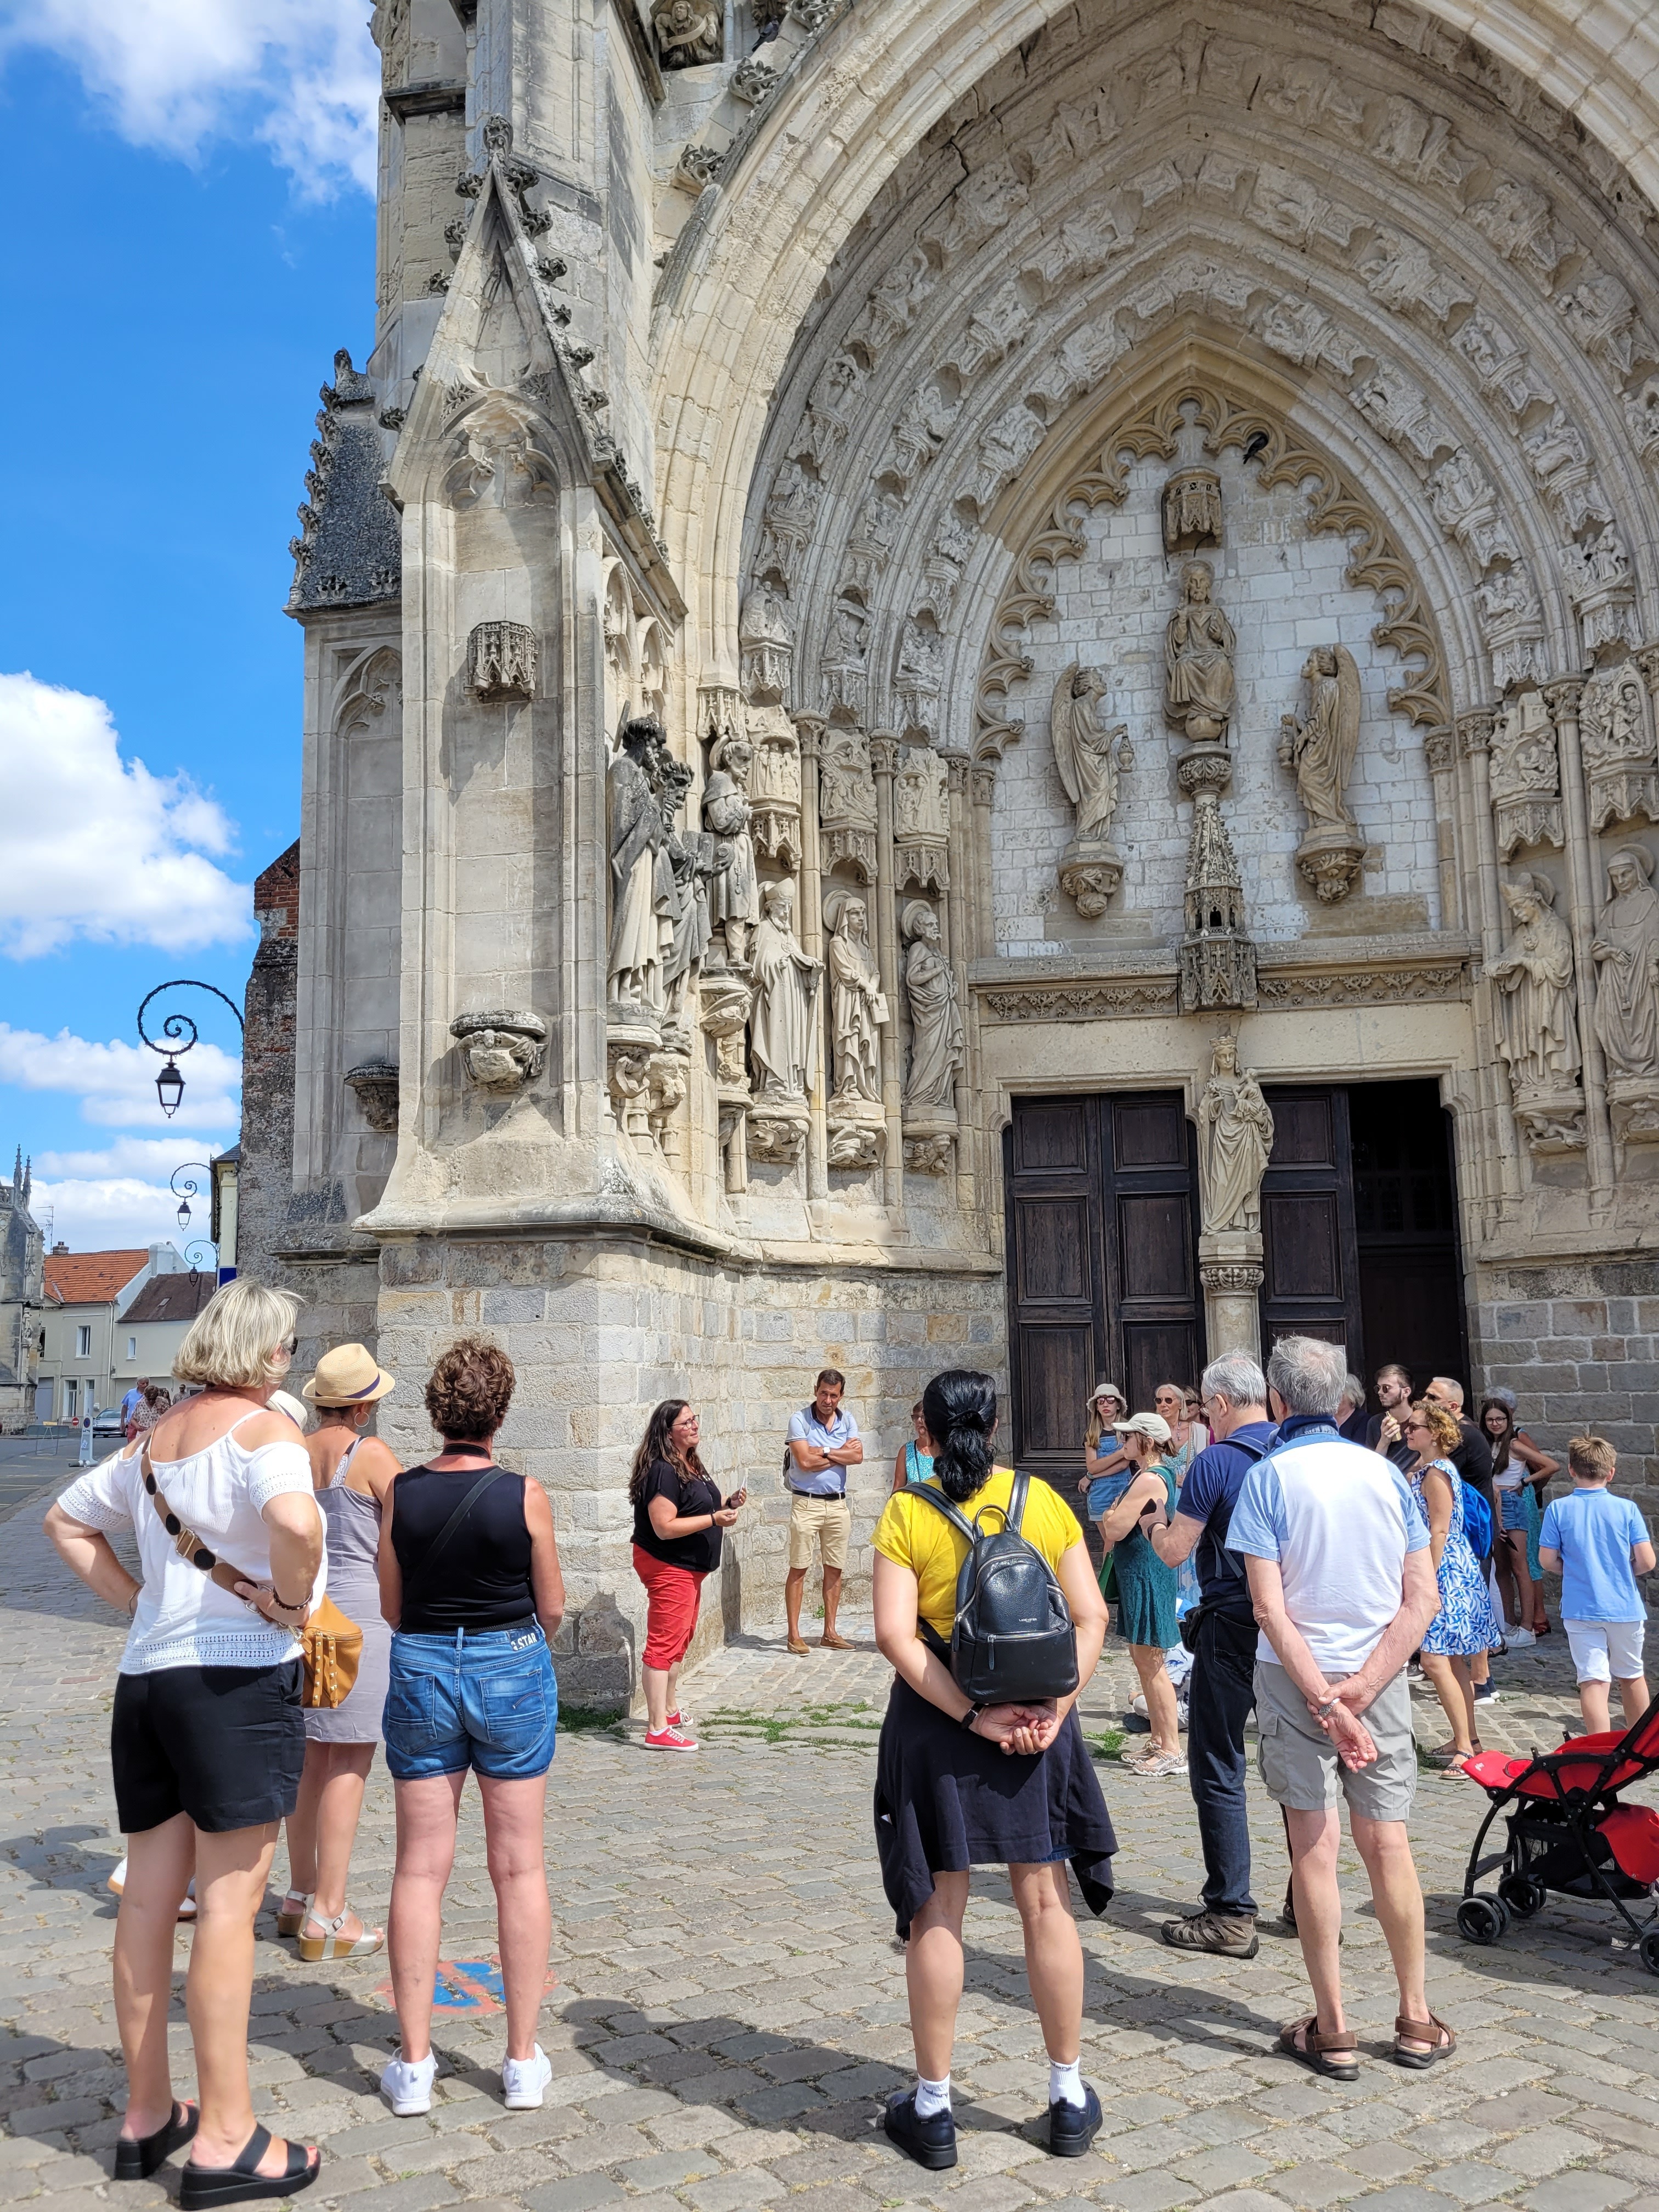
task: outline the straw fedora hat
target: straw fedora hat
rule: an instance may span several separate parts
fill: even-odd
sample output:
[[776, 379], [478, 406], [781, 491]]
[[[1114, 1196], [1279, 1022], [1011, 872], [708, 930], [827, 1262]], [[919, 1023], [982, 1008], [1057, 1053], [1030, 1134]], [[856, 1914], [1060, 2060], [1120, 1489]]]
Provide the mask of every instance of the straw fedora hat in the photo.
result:
[[374, 1402], [395, 1389], [395, 1379], [380, 1368], [362, 1344], [352, 1342], [334, 1346], [320, 1359], [311, 1379], [303, 1386], [302, 1396], [318, 1406], [348, 1406]]

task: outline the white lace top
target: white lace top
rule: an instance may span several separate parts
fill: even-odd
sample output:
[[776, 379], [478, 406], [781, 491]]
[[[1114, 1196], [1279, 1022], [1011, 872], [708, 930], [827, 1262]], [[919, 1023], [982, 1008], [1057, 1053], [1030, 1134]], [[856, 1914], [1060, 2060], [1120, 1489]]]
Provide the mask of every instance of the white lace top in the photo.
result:
[[[58, 1498], [63, 1510], [78, 1522], [108, 1533], [130, 1527], [137, 1535], [143, 1584], [119, 1670], [131, 1675], [183, 1666], [268, 1667], [300, 1656], [297, 1640], [179, 1555], [143, 1482], [141, 1437], [75, 1480]], [[249, 1451], [235, 1442], [235, 1432], [252, 1413], [205, 1449], [181, 1461], [151, 1460], [157, 1483], [171, 1510], [229, 1564], [259, 1582], [270, 1579], [269, 1535], [261, 1513], [271, 1498], [285, 1493], [313, 1494], [309, 1455], [299, 1442], [270, 1443]], [[313, 1593], [320, 1597], [327, 1582], [325, 1557]]]

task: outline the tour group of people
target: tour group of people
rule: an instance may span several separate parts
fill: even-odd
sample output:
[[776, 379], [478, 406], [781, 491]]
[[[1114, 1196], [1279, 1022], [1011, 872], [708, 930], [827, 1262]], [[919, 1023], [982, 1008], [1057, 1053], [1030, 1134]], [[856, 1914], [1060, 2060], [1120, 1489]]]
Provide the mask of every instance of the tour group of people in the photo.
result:
[[[1007, 1866], [1049, 2065], [1048, 2149], [1080, 2156], [1102, 2124], [1098, 2094], [1080, 2075], [1083, 1964], [1067, 1866], [1091, 1912], [1110, 1899], [1116, 1838], [1077, 1713], [1117, 1603], [1147, 1723], [1137, 1778], [1185, 1773], [1196, 1806], [1206, 1876], [1198, 1909], [1163, 1929], [1177, 1948], [1248, 1958], [1258, 1948], [1244, 1794], [1245, 1723], [1255, 1713], [1261, 1777], [1282, 1809], [1291, 1872], [1285, 1909], [1308, 1966], [1314, 2007], [1282, 2032], [1284, 2051], [1322, 2075], [1355, 2079], [1359, 2049], [1342, 2009], [1337, 1804], [1344, 1798], [1400, 1984], [1392, 2057], [1420, 2069], [1455, 2047], [1426, 2000], [1423, 1909], [1406, 1826], [1418, 1778], [1406, 1671], [1416, 1654], [1446, 1709], [1454, 1754], [1475, 1748], [1476, 1662], [1499, 1641], [1485, 1566], [1504, 1549], [1510, 1642], [1544, 1632], [1542, 1572], [1558, 1573], [1589, 1725], [1604, 1725], [1612, 1679], [1630, 1717], [1645, 1706], [1639, 1575], [1654, 1565], [1639, 1513], [1608, 1492], [1613, 1457], [1599, 1438], [1574, 1440], [1571, 1492], [1533, 1520], [1524, 1498], [1559, 1470], [1496, 1397], [1469, 1423], [1445, 1377], [1414, 1400], [1401, 1371], [1371, 1416], [1338, 1347], [1287, 1337], [1267, 1362], [1231, 1352], [1136, 1413], [1109, 1382], [1091, 1398], [1082, 1489], [1104, 1554], [1097, 1566], [1066, 1498], [1000, 1459], [998, 1397], [989, 1376], [958, 1369], [933, 1376], [916, 1404], [874, 1534], [874, 1638], [896, 1677], [878, 1748], [874, 1842], [904, 1956], [918, 2078], [887, 2103], [886, 2135], [929, 2170], [956, 2162], [950, 2072], [971, 1868]], [[143, 2178], [184, 2145], [184, 2211], [301, 2191], [320, 2170], [315, 2147], [274, 2140], [253, 2115], [246, 2067], [254, 1929], [283, 1825], [289, 1866], [276, 1925], [307, 1961], [388, 1952], [400, 2045], [380, 2083], [394, 2114], [427, 2112], [437, 2066], [429, 2036], [442, 1908], [467, 1772], [477, 1774], [497, 1904], [506, 2023], [501, 2095], [509, 2110], [539, 2106], [552, 2072], [535, 2036], [551, 1935], [542, 1826], [558, 1714], [551, 1651], [565, 1597], [548, 1493], [493, 1458], [515, 1385], [511, 1360], [483, 1336], [444, 1350], [424, 1387], [437, 1452], [409, 1469], [367, 1428], [395, 1381], [360, 1344], [327, 1352], [296, 1401], [285, 1394], [299, 1301], [244, 1278], [221, 1288], [190, 1327], [173, 1366], [186, 1393], [52, 1504], [46, 1530], [69, 1567], [131, 1621], [116, 1686], [110, 1741], [118, 1820], [129, 1841], [115, 1939], [116, 2008], [130, 2087], [114, 2178]], [[672, 1398], [653, 1411], [631, 1468], [634, 1559], [647, 1604], [642, 1668], [649, 1748], [696, 1751], [678, 1686], [706, 1580], [748, 1492], [723, 1492], [702, 1460], [696, 1408]], [[1065, 1623], [1066, 1688], [1000, 1701], [962, 1688], [951, 1641], [970, 1536], [1001, 1522], [1030, 1546]], [[842, 1374], [827, 1368], [788, 1428], [788, 1650], [799, 1656], [808, 1572], [823, 1570], [823, 1646], [848, 1649], [836, 1626], [851, 1528], [846, 1476], [863, 1451]], [[396, 1789], [397, 1848], [386, 1927], [370, 1927], [348, 1899], [348, 1872], [368, 1774], [380, 1742]], [[174, 1929], [192, 1886], [196, 1925], [185, 1996], [198, 2073], [195, 2102], [174, 2099], [166, 2036]], [[1189, 1654], [1184, 1759], [1170, 1654]], [[136, 1580], [109, 1541], [118, 1531], [137, 1539]], [[349, 1682], [336, 1664], [354, 1627], [362, 1644]]]

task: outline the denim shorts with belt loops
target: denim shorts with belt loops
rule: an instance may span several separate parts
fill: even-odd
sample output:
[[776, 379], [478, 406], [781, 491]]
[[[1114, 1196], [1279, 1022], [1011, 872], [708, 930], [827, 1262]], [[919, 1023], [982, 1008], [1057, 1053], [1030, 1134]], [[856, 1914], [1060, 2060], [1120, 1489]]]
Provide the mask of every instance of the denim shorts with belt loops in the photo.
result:
[[554, 1755], [557, 1716], [557, 1688], [550, 1650], [540, 1625], [532, 1620], [504, 1629], [435, 1633], [394, 1633], [383, 1726], [387, 1767], [396, 1781], [473, 1771], [494, 1779], [532, 1778], [545, 1774]]

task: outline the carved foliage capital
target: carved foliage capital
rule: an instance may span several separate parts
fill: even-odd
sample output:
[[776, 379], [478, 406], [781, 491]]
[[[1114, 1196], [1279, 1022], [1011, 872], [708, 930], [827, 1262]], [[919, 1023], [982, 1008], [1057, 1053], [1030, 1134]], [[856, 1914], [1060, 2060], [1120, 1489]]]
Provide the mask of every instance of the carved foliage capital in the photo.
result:
[[877, 778], [891, 778], [896, 775], [898, 763], [899, 744], [896, 737], [887, 733], [875, 733], [870, 738], [870, 755], [872, 770]]
[[1468, 712], [1457, 718], [1456, 729], [1460, 749], [1464, 757], [1468, 758], [1489, 753], [1496, 720], [1495, 710], [1484, 708]]
[[1565, 719], [1577, 719], [1585, 684], [1583, 677], [1571, 676], [1556, 678], [1540, 686], [1542, 695], [1554, 720], [1559, 724]]

